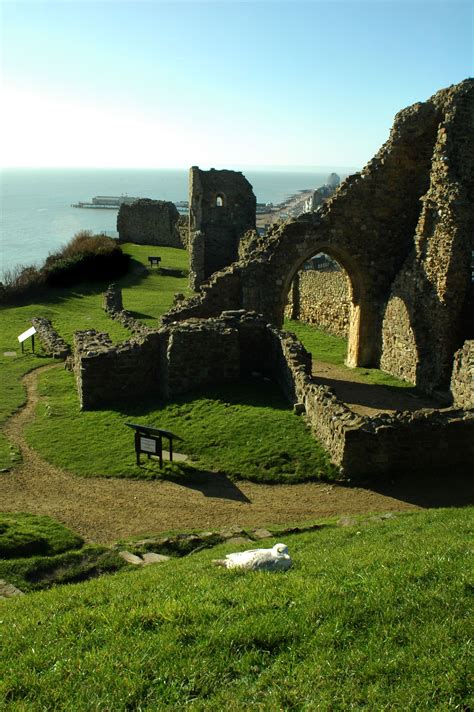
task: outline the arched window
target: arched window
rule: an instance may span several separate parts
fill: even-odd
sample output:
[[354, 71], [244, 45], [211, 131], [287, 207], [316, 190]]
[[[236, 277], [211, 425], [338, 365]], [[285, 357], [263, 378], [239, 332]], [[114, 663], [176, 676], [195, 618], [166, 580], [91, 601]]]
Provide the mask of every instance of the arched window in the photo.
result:
[[216, 198], [216, 207], [223, 207], [224, 203], [224, 199], [222, 195], [220, 193]]

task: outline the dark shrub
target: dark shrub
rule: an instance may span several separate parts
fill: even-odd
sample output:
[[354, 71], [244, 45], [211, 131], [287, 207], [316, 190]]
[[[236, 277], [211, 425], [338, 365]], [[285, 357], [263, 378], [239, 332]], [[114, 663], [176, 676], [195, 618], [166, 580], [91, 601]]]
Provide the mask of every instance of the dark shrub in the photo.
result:
[[121, 277], [127, 272], [130, 259], [129, 255], [124, 254], [115, 240], [104, 235], [94, 235], [88, 231], [81, 231], [67, 244], [57, 252], [49, 255], [42, 267], [38, 269], [31, 266], [20, 266], [4, 272], [3, 282], [0, 286], [0, 303], [7, 304], [30, 299], [39, 295], [44, 288], [69, 286], [81, 282], [112, 281]]

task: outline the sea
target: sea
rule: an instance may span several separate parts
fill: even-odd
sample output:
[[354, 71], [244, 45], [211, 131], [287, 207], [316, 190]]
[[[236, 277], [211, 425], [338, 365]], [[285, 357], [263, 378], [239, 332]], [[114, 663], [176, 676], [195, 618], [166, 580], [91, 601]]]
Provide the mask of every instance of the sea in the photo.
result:
[[[73, 208], [73, 204], [80, 201], [89, 203], [95, 195], [127, 196], [166, 200], [176, 202], [188, 199], [188, 171], [167, 169], [36, 169], [13, 168], [0, 171], [0, 280], [3, 273], [20, 265], [40, 265], [48, 255], [67, 243], [79, 230], [89, 230], [117, 237], [116, 222], [118, 210]], [[258, 202], [278, 204], [300, 191], [319, 187], [325, 183], [329, 174], [334, 171], [342, 178], [350, 171], [342, 172], [336, 168], [317, 168], [313, 170], [243, 170], [244, 174], [252, 185]]]

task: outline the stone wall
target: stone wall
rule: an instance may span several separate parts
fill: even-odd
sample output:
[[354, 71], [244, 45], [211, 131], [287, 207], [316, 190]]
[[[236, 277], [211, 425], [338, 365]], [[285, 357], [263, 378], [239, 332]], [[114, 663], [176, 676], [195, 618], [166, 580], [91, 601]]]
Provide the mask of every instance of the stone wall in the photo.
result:
[[190, 169], [189, 188], [189, 203], [190, 207], [189, 222], [190, 284], [194, 290], [214, 273], [238, 259], [239, 241], [246, 232], [256, 228], [256, 199], [250, 184], [240, 172], [228, 170], [216, 170], [204, 171], [195, 166]]
[[159, 200], [141, 199], [130, 204], [122, 203], [117, 216], [117, 228], [120, 242], [133, 242], [139, 244], [155, 246], [164, 246], [182, 248], [183, 244], [179, 227], [180, 216], [176, 207], [172, 202]]
[[[448, 470], [463, 466], [474, 457], [474, 412], [451, 407], [441, 411], [431, 409], [366, 417], [356, 414], [337, 398], [331, 388], [314, 384], [311, 374], [311, 357], [294, 335], [269, 326], [261, 316], [241, 311], [226, 311], [218, 318], [177, 323], [118, 345], [113, 345], [107, 335], [91, 331], [76, 333], [74, 365], [81, 405], [84, 410], [100, 408], [128, 400], [132, 402], [152, 396], [170, 398], [206, 385], [235, 380], [241, 375], [258, 372], [271, 378], [278, 384], [288, 401], [300, 412], [305, 411], [309, 428], [326, 449], [332, 462], [348, 476], [356, 476], [426, 472]], [[465, 352], [466, 359], [471, 353], [470, 345]]]
[[103, 303], [104, 309], [108, 315], [113, 319], [120, 322], [123, 326], [134, 334], [144, 334], [149, 333], [151, 329], [134, 317], [132, 313], [123, 308], [122, 294], [122, 290], [117, 284], [113, 283], [108, 288], [104, 294]]
[[302, 270], [295, 275], [289, 295], [289, 301], [285, 311], [287, 318], [298, 319], [307, 323], [316, 325], [331, 334], [342, 337], [347, 338], [350, 318], [350, 282], [344, 271]]
[[470, 409], [474, 409], [474, 340], [469, 340], [464, 343], [462, 348], [455, 353], [453, 371], [451, 381], [451, 393], [453, 398], [453, 402], [456, 407]]
[[166, 345], [164, 335], [158, 331], [142, 337], [136, 337], [120, 344], [114, 345], [107, 334], [92, 330], [75, 332], [74, 347], [74, 356], [71, 367], [75, 374], [81, 410], [99, 409], [123, 402], [135, 402], [141, 398], [164, 395], [161, 390], [162, 383], [160, 379], [162, 355]]
[[[311, 430], [328, 452], [332, 462], [348, 476], [357, 477], [372, 475], [384, 475], [395, 476], [408, 473], [418, 474], [463, 470], [474, 457], [474, 411], [457, 408], [447, 408], [443, 410], [428, 409], [367, 417], [356, 414], [340, 401], [329, 387], [313, 384], [311, 376], [311, 368], [307, 353], [298, 344], [296, 336], [272, 329], [273, 341], [273, 355], [270, 360], [272, 364], [280, 363], [278, 373], [274, 374], [288, 399], [302, 404]], [[280, 354], [280, 359], [275, 359], [275, 354]]]
[[56, 358], [64, 359], [68, 357], [71, 351], [70, 347], [59, 335], [54, 328], [50, 320], [42, 317], [35, 317], [30, 321], [36, 330], [36, 335], [43, 347], [45, 353]]
[[217, 320], [185, 322], [167, 331], [168, 343], [166, 352], [167, 374], [165, 391], [169, 398], [207, 384], [216, 384], [235, 380], [239, 377], [240, 369], [239, 339], [237, 329], [226, 326]]
[[[448, 391], [454, 353], [467, 338], [472, 338], [472, 319], [466, 320], [466, 304], [470, 298], [470, 266], [474, 229], [473, 193], [474, 157], [474, 80], [470, 79], [438, 92], [426, 102], [413, 105], [397, 114], [388, 140], [361, 172], [347, 178], [332, 197], [315, 213], [308, 213], [274, 227], [254, 251], [215, 275], [210, 289], [201, 292], [198, 297], [170, 311], [165, 317], [166, 322], [195, 317], [216, 316], [224, 309], [243, 309], [256, 311], [278, 326], [282, 323], [289, 290], [294, 275], [312, 255], [322, 251], [337, 260], [346, 271], [351, 282], [352, 296], [348, 335], [348, 366], [381, 366], [394, 375], [411, 376], [411, 380], [425, 391]], [[232, 295], [226, 290], [232, 283]], [[412, 333], [405, 333], [408, 323]]]

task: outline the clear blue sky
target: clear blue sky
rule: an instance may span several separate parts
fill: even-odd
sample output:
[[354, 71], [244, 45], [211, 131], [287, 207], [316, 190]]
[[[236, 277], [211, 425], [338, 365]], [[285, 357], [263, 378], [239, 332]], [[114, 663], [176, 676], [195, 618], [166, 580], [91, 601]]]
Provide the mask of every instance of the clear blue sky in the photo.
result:
[[193, 164], [220, 167], [290, 165], [362, 166], [386, 140], [395, 112], [473, 74], [473, 3], [465, 0], [430, 0], [301, 2], [297, 0], [272, 2], [218, 0], [213, 2], [109, 1], [1, 1], [3, 88], [8, 112], [3, 118], [3, 165], [119, 166], [186, 167]]

